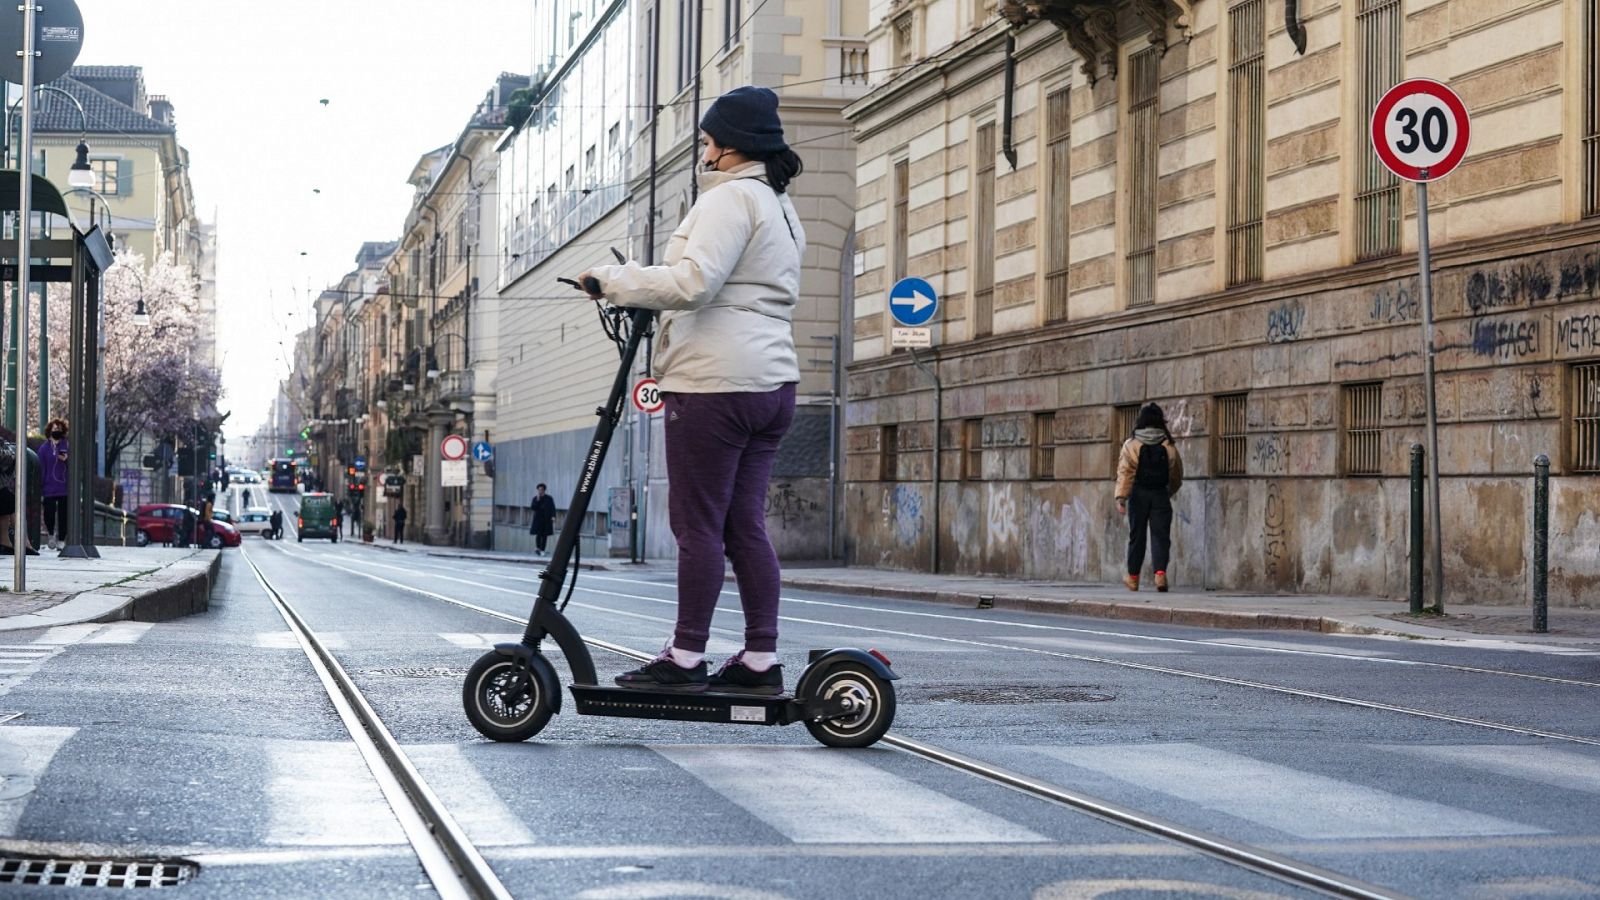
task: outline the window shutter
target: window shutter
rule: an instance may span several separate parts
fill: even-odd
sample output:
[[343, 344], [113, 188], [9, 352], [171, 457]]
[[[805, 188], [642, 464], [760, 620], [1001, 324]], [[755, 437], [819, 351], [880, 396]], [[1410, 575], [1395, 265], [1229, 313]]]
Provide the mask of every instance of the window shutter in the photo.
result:
[[116, 161], [117, 181], [117, 196], [122, 197], [132, 196], [133, 191], [133, 175], [132, 160], [120, 159]]
[[46, 156], [45, 151], [41, 149], [35, 152], [32, 170], [34, 174], [42, 176], [46, 175]]

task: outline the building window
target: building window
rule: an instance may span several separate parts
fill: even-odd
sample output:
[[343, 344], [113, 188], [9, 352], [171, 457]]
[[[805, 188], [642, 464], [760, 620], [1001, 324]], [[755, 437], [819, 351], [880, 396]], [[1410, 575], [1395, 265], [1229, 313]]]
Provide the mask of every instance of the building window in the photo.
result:
[[1346, 384], [1342, 389], [1344, 438], [1343, 442], [1344, 468], [1346, 475], [1376, 475], [1382, 473], [1382, 383]]
[[915, 58], [914, 35], [914, 19], [912, 14], [908, 13], [893, 22], [893, 42], [894, 62], [896, 67], [905, 67], [911, 65]]
[[1227, 238], [1228, 248], [1228, 284], [1241, 284], [1262, 280], [1263, 244], [1265, 125], [1264, 56], [1265, 34], [1265, 0], [1239, 0], [1228, 11], [1231, 51], [1231, 63], [1228, 74], [1230, 103], [1230, 176], [1231, 184]]
[[642, 38], [647, 46], [646, 52], [648, 63], [645, 67], [642, 99], [645, 106], [645, 121], [653, 120], [657, 113], [656, 105], [659, 100], [657, 93], [657, 85], [660, 65], [659, 52], [659, 8], [653, 5], [646, 10]]
[[[1366, 128], [1353, 128], [1357, 135], [1356, 155], [1358, 168], [1355, 201], [1355, 241], [1357, 258], [1362, 260], [1398, 254], [1401, 205], [1399, 179], [1377, 159]], [[1356, 93], [1359, 113], [1364, 123], [1383, 94], [1401, 79], [1402, 21], [1400, 0], [1360, 0], [1356, 18], [1357, 44], [1355, 57], [1359, 62]]]
[[112, 159], [91, 159], [90, 164], [96, 183], [95, 190], [104, 196], [125, 196], [132, 191], [124, 191], [122, 172], [126, 160]]
[[724, 50], [728, 50], [740, 43], [741, 26], [743, 22], [742, 5], [742, 0], [724, 0]]
[[1218, 476], [1241, 476], [1246, 474], [1246, 393], [1215, 396], [1214, 407], [1216, 414], [1214, 419], [1213, 442], [1214, 474]]
[[1576, 473], [1600, 473], [1600, 362], [1573, 365], [1569, 367], [1570, 417], [1567, 470]]
[[887, 425], [880, 428], [879, 465], [879, 480], [886, 482], [898, 481], [898, 425]]
[[1111, 428], [1111, 440], [1113, 448], [1111, 469], [1113, 478], [1117, 475], [1122, 445], [1131, 437], [1139, 408], [1139, 404], [1128, 404], [1114, 407]]
[[972, 337], [981, 337], [992, 333], [994, 273], [995, 216], [996, 209], [995, 186], [996, 154], [995, 125], [990, 123], [978, 127], [972, 164], [976, 167], [973, 188], [974, 204], [971, 237], [972, 264], [971, 273], [972, 307], [971, 313]]
[[1063, 88], [1047, 95], [1045, 107], [1048, 172], [1047, 204], [1045, 214], [1047, 223], [1046, 272], [1046, 322], [1066, 321], [1068, 314], [1068, 299], [1070, 181], [1070, 117], [1069, 89]]
[[892, 232], [890, 236], [892, 251], [891, 271], [892, 281], [897, 281], [907, 276], [908, 272], [909, 204], [909, 163], [903, 160], [895, 163], [893, 171], [893, 215]]
[[1054, 434], [1055, 412], [1037, 413], [1033, 416], [1033, 429], [1034, 435], [1032, 475], [1034, 479], [1047, 480], [1055, 478], [1055, 443]]
[[965, 419], [962, 424], [962, 449], [961, 480], [966, 481], [982, 480], [982, 419]]
[[695, 8], [695, 4], [689, 0], [679, 0], [678, 5], [678, 58], [677, 89], [681, 91], [686, 88], [693, 79], [695, 71], [693, 23], [691, 13]]
[[1127, 306], [1136, 307], [1155, 303], [1157, 186], [1158, 174], [1158, 47], [1149, 47], [1130, 56], [1129, 135], [1128, 157], [1129, 167], [1127, 276], [1128, 280]]
[[1584, 168], [1582, 186], [1584, 197], [1583, 216], [1600, 216], [1600, 0], [1583, 0], [1583, 122], [1583, 141], [1582, 156]]

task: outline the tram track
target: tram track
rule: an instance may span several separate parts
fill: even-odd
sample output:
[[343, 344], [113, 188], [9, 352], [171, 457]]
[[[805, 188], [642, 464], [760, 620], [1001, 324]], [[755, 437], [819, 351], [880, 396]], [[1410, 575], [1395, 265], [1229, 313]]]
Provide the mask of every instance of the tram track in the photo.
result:
[[[1202, 855], [1326, 896], [1367, 900], [1395, 900], [1404, 896], [1341, 874], [1260, 848], [1179, 824], [1012, 771], [960, 753], [890, 732], [879, 742], [911, 756], [953, 770], [986, 783], [1014, 790], [1041, 800], [1152, 837], [1177, 844]], [[443, 594], [320, 560], [311, 561], [393, 587], [510, 623], [523, 624], [519, 617]], [[296, 630], [315, 642], [315, 636], [270, 585], [253, 561], [249, 561], [258, 578]], [[586, 637], [582, 640], [591, 647], [635, 661], [649, 661], [653, 654], [608, 641]], [[448, 822], [448, 813], [441, 806], [430, 808], [428, 814]], [[492, 879], [493, 875], [474, 849], [471, 853]], [[379, 730], [383, 727], [363, 700], [362, 704]], [[423, 795], [433, 797], [419, 777], [415, 777]], [[403, 761], [404, 756], [395, 745], [393, 755]], [[359, 690], [351, 683], [349, 689], [359, 697]], [[277, 547], [289, 556], [301, 555]], [[320, 650], [336, 666], [326, 649]], [[462, 837], [464, 848], [472, 848]]]

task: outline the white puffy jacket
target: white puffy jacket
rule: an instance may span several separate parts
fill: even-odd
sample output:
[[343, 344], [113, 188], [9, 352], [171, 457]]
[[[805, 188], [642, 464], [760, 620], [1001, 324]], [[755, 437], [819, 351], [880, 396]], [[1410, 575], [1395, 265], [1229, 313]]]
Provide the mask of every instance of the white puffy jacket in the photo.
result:
[[777, 194], [765, 180], [765, 164], [751, 163], [729, 171], [701, 173], [702, 194], [666, 244], [664, 265], [644, 267], [634, 262], [591, 269], [608, 301], [617, 306], [663, 310], [653, 364], [663, 392], [767, 392], [800, 380], [791, 316], [798, 301], [805, 234], [789, 196]]

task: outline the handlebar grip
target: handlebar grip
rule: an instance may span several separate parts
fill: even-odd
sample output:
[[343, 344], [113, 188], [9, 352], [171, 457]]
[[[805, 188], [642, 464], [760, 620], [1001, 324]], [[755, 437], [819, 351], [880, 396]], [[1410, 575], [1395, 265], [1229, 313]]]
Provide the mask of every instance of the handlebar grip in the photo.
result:
[[600, 284], [596, 278], [591, 276], [583, 279], [583, 289], [592, 295], [599, 295], [602, 293]]

